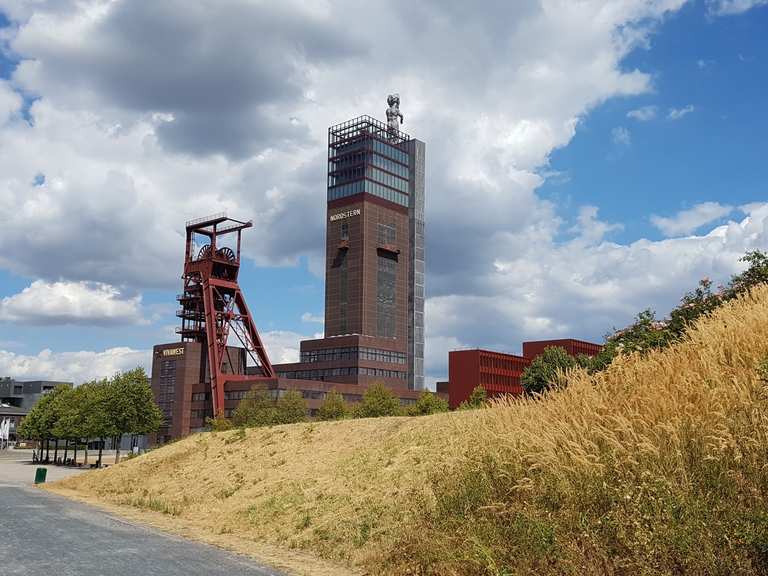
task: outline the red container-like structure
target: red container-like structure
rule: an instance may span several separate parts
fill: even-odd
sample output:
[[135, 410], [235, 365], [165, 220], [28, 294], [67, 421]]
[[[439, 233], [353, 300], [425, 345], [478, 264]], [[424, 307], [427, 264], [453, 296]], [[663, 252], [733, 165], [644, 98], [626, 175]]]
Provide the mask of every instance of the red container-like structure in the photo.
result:
[[[252, 226], [252, 221], [244, 222], [229, 218], [224, 213], [186, 222], [186, 243], [184, 273], [184, 291], [178, 298], [182, 308], [177, 313], [183, 323], [177, 330], [184, 342], [198, 342], [203, 344], [207, 352], [213, 412], [216, 417], [224, 412], [224, 383], [228, 381], [254, 380], [274, 378], [275, 374], [248, 308], [238, 282], [242, 230]], [[234, 373], [226, 368], [239, 364], [228, 357], [230, 350], [227, 345], [231, 336], [235, 337], [245, 352], [250, 374]], [[224, 236], [235, 235], [234, 248], [224, 243]], [[195, 240], [201, 236], [208, 242], [197, 249]]]

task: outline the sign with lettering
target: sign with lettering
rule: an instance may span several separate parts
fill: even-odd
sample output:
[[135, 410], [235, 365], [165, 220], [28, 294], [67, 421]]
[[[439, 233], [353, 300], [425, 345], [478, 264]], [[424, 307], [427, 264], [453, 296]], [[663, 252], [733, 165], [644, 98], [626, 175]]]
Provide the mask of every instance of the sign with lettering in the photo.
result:
[[184, 347], [177, 347], [179, 348], [165, 349], [161, 352], [163, 356], [174, 356], [183, 355], [184, 353]]
[[361, 213], [361, 209], [357, 208], [357, 209], [350, 210], [343, 212], [338, 213], [330, 215], [330, 221], [332, 222], [343, 219], [349, 218], [355, 216], [359, 216]]

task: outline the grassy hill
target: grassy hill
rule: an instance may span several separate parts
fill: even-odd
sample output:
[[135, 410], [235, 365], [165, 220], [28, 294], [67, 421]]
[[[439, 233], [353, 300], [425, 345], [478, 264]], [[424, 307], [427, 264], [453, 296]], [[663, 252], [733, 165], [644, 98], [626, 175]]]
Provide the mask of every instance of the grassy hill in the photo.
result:
[[596, 377], [579, 371], [569, 375], [569, 386], [542, 399], [501, 402], [488, 409], [415, 418], [390, 418], [290, 425], [264, 429], [200, 434], [113, 467], [62, 481], [52, 489], [136, 511], [156, 523], [219, 544], [269, 557], [263, 550], [298, 550], [377, 574], [494, 575], [535, 574], [762, 574], [768, 569], [768, 385], [759, 367], [768, 356], [768, 288], [760, 288], [747, 298], [732, 302], [698, 324], [679, 345], [643, 358], [622, 358]]

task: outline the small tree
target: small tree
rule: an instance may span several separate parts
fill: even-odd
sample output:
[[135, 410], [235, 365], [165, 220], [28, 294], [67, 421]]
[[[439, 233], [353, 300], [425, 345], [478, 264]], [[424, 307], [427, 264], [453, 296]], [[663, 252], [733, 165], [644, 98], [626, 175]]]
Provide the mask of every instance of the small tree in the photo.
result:
[[486, 403], [487, 399], [487, 391], [481, 386], [476, 386], [473, 390], [468, 399], [459, 405], [460, 410], [474, 409], [483, 407]]
[[120, 440], [124, 434], [146, 434], [156, 431], [162, 423], [162, 414], [159, 408], [155, 403], [148, 378], [143, 368], [140, 367], [114, 376], [108, 383], [105, 390], [107, 396], [106, 403], [107, 412], [115, 445], [115, 463], [119, 462], [120, 454]]
[[344, 419], [349, 414], [349, 409], [341, 394], [334, 389], [327, 393], [319, 409], [318, 418], [321, 420], [337, 420]]
[[295, 390], [290, 390], [278, 399], [276, 403], [274, 412], [275, 416], [273, 424], [287, 424], [307, 421], [307, 403], [299, 392]]
[[415, 403], [408, 407], [407, 413], [412, 416], [425, 415], [448, 411], [449, 408], [448, 401], [429, 391], [423, 391]]
[[768, 283], [768, 253], [757, 250], [746, 253], [739, 261], [749, 263], [748, 268], [743, 272], [733, 276], [725, 292], [726, 297], [733, 298], [759, 284]]
[[568, 354], [566, 350], [560, 347], [548, 347], [530, 363], [523, 373], [521, 382], [526, 393], [542, 393], [561, 384], [559, 378], [563, 372], [575, 367], [579, 364], [576, 359]]
[[235, 426], [240, 427], [251, 427], [266, 426], [274, 423], [276, 406], [274, 401], [268, 397], [265, 391], [259, 390], [248, 392], [245, 398], [241, 400], [233, 412], [232, 421]]
[[231, 430], [234, 426], [232, 420], [226, 418], [223, 414], [219, 414], [219, 415], [213, 418], [207, 418], [206, 421], [207, 425], [210, 426], [213, 431], [226, 431]]
[[402, 411], [399, 400], [392, 392], [381, 383], [377, 382], [368, 387], [364, 393], [361, 401], [355, 408], [355, 416], [360, 418], [388, 416], [397, 416], [402, 414]]

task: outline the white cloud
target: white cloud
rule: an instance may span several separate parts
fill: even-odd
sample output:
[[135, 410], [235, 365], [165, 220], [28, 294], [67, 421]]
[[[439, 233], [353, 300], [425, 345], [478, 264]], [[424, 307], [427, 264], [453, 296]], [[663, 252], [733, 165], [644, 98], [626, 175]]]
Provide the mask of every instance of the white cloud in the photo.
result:
[[84, 325], [104, 325], [145, 323], [141, 309], [141, 296], [127, 298], [115, 287], [102, 283], [61, 281], [57, 282], [48, 282], [37, 280], [17, 294], [3, 298], [0, 302], [0, 321], [27, 323], [35, 325], [75, 324]]
[[[651, 307], [664, 316], [678, 301], [684, 291], [692, 289], [705, 275], [717, 282], [725, 281], [744, 267], [738, 260], [747, 250], [768, 249], [768, 204], [753, 204], [741, 208], [748, 213], [740, 222], [732, 222], [715, 228], [703, 235], [653, 241], [642, 239], [627, 245], [604, 242], [595, 246], [575, 241], [557, 245], [553, 238], [532, 237], [522, 232], [520, 236], [501, 239], [495, 253], [504, 254], [477, 282], [489, 286], [483, 294], [469, 292], [433, 297], [427, 301], [427, 359], [432, 377], [440, 379], [447, 373], [444, 349], [487, 347], [519, 353], [520, 344], [523, 340], [568, 337], [586, 338], [598, 341], [614, 327], [623, 327], [641, 310]], [[430, 349], [433, 341], [437, 342], [437, 355]], [[443, 343], [452, 338], [448, 347]]]
[[598, 219], [598, 208], [594, 206], [582, 206], [579, 210], [577, 221], [577, 225], [570, 231], [577, 234], [577, 239], [587, 244], [596, 244], [602, 241], [607, 234], [614, 231], [618, 231], [623, 229], [623, 225], [616, 223], [610, 223], [604, 222]]
[[308, 336], [299, 334], [291, 331], [271, 331], [261, 334], [263, 342], [271, 363], [276, 364], [298, 362], [300, 354], [299, 342], [309, 338]]
[[688, 105], [682, 108], [670, 108], [668, 112], [667, 118], [670, 120], [678, 120], [689, 114], [695, 110], [695, 107], [692, 105]]
[[[428, 302], [428, 362], [434, 378], [449, 346], [480, 345], [509, 349], [525, 338], [570, 335], [597, 337], [649, 304], [664, 308], [701, 275], [731, 274], [744, 247], [766, 245], [758, 209], [745, 220], [701, 237], [619, 245], [604, 239], [618, 225], [599, 221], [596, 207], [579, 208], [573, 241], [561, 243], [566, 215], [535, 193], [548, 171], [550, 153], [569, 144], [585, 115], [608, 99], [649, 93], [653, 71], [626, 68], [624, 56], [647, 46], [659, 21], [682, 6], [685, 0], [535, 1], [496, 3], [478, 10], [463, 1], [364, 3], [349, 0], [321, 3], [196, 2], [170, 1], [0, 2], [18, 28], [9, 43], [22, 62], [11, 83], [39, 97], [30, 108], [31, 123], [12, 118], [0, 131], [0, 268], [46, 281], [103, 282], [136, 292], [149, 287], [178, 288], [184, 220], [225, 209], [256, 224], [244, 237], [244, 255], [260, 264], [293, 264], [306, 255], [315, 271], [322, 270], [326, 127], [367, 112], [382, 119], [387, 92], [400, 91], [405, 119], [404, 130], [427, 142]], [[263, 335], [274, 363], [297, 359], [300, 335], [289, 331]], [[38, 174], [45, 176], [42, 185], [32, 185]], [[378, 23], [360, 30], [359, 21]]]
[[762, 6], [768, 4], [768, 0], [708, 0], [708, 9], [711, 14], [721, 16], [741, 14], [755, 7]]
[[0, 80], [0, 127], [21, 110], [22, 102], [22, 98], [6, 81]]
[[627, 113], [627, 117], [642, 122], [646, 122], [651, 120], [655, 118], [658, 110], [657, 106], [653, 105], [647, 105], [630, 111]]
[[651, 216], [651, 220], [652, 224], [668, 237], [689, 234], [703, 226], [729, 215], [733, 210], [733, 206], [722, 205], [716, 202], [704, 202], [696, 205], [689, 209], [678, 212], [674, 217], [663, 217], [655, 215]]
[[[116, 373], [142, 366], [149, 375], [151, 371], [152, 355], [151, 350], [142, 350], [125, 347], [117, 347], [99, 351], [87, 351], [56, 352], [46, 349], [35, 355], [26, 355], [0, 349], [0, 376], [8, 376], [22, 380], [43, 379], [61, 381], [69, 381], [79, 384], [83, 382], [112, 376]], [[269, 331], [261, 334], [263, 342], [272, 363], [276, 364], [299, 361], [299, 342], [308, 336], [288, 331]]]
[[317, 323], [324, 324], [324, 316], [319, 314], [313, 314], [309, 312], [304, 312], [301, 317], [301, 321], [307, 323]]
[[149, 373], [151, 366], [151, 350], [137, 350], [125, 347], [116, 347], [99, 352], [91, 351], [65, 352], [56, 353], [46, 349], [35, 355], [23, 355], [0, 349], [0, 374], [23, 380], [41, 379], [73, 382], [77, 384], [87, 381], [109, 377], [118, 372], [132, 369], [141, 366]]
[[631, 146], [631, 134], [628, 129], [622, 126], [612, 128], [611, 134], [612, 140], [616, 145], [623, 146]]

